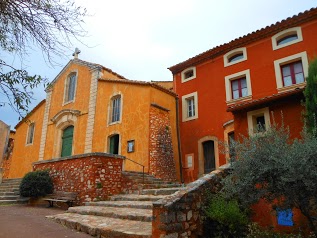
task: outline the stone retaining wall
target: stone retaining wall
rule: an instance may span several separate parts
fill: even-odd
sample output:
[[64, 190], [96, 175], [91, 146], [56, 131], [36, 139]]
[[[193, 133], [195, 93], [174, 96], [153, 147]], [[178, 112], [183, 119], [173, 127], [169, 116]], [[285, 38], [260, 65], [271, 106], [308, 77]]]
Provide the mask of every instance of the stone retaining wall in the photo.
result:
[[192, 183], [188, 184], [186, 188], [182, 189], [176, 193], [153, 203], [153, 213], [154, 219], [152, 223], [152, 231], [153, 237], [163, 238], [170, 238], [201, 237], [203, 230], [203, 215], [202, 206], [205, 202], [207, 193], [215, 193], [219, 191], [221, 187], [220, 180], [229, 174], [230, 169], [228, 165], [224, 165], [217, 170], [210, 173]]
[[81, 205], [86, 202], [102, 200], [106, 199], [109, 195], [117, 194], [122, 191], [122, 164], [124, 157], [105, 153], [90, 153], [49, 160], [40, 161], [33, 163], [33, 171], [49, 169], [50, 176], [52, 177], [55, 191], [60, 191], [58, 190], [73, 192], [78, 192], [76, 204]]

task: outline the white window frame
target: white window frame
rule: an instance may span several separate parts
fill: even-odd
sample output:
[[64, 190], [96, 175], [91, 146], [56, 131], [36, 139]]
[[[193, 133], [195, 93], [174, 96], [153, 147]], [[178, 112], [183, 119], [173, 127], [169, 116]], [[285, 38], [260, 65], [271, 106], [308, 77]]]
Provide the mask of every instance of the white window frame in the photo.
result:
[[281, 66], [294, 62], [301, 60], [305, 79], [308, 75], [308, 63], [307, 52], [305, 51], [300, 53], [296, 54], [283, 58], [274, 61], [275, 76], [276, 80], [277, 90], [280, 91], [278, 92], [291, 90], [295, 88], [302, 87], [306, 85], [306, 81], [302, 83], [290, 85], [291, 86], [283, 86], [283, 78], [281, 68]]
[[[269, 128], [271, 127], [270, 120], [269, 108], [267, 107], [264, 108], [252, 111], [247, 112], [247, 116], [248, 124], [249, 135], [262, 134], [266, 133]], [[254, 132], [256, 131], [254, 127], [254, 118], [263, 115], [264, 117], [266, 130], [263, 132]]]
[[[28, 126], [28, 130], [26, 140], [26, 145], [33, 145], [34, 140], [35, 128], [35, 122], [31, 122]], [[31, 136], [30, 137], [31, 129], [33, 126], [32, 137]]]
[[[123, 95], [120, 93], [116, 93], [118, 94], [114, 94], [110, 99], [108, 109], [108, 125], [112, 125], [121, 123], [122, 121], [122, 116], [123, 100]], [[112, 121], [113, 109], [113, 101], [118, 98], [120, 97], [120, 108], [119, 113], [120, 113], [119, 118], [120, 119], [116, 121]]]
[[[243, 48], [238, 48], [230, 51], [223, 56], [224, 63], [224, 67], [230, 66], [247, 60], [247, 52], [246, 47], [241, 47]], [[230, 58], [234, 55], [242, 53], [243, 54], [243, 58], [240, 59], [235, 61], [229, 62]]]
[[[227, 104], [236, 103], [234, 102], [248, 100], [252, 98], [252, 91], [250, 74], [250, 70], [248, 68], [247, 70], [241, 71], [231, 75], [225, 76], [225, 80], [226, 96], [226, 100]], [[239, 99], [233, 99], [232, 96], [232, 92], [231, 81], [241, 78], [243, 77], [247, 78], [246, 79], [248, 94], [247, 96], [238, 98]]]
[[[65, 78], [64, 91], [64, 96], [63, 105], [64, 105], [74, 102], [76, 97], [77, 85], [78, 79], [78, 75], [77, 71], [73, 71], [68, 74], [66, 80]], [[74, 92], [74, 96], [72, 100], [67, 100], [68, 98], [69, 86], [69, 82], [72, 75], [75, 75], [75, 79]]]
[[[286, 47], [290, 45], [295, 44], [299, 42], [303, 41], [302, 30], [301, 32], [301, 27], [293, 27], [295, 28], [290, 28], [280, 32], [271, 37], [272, 42], [272, 46], [273, 50], [277, 50], [281, 48]], [[295, 33], [296, 33], [298, 38], [289, 42], [280, 45], [279, 46], [277, 42], [281, 39], [290, 35], [294, 34]]]
[[[193, 120], [198, 118], [198, 93], [196, 92], [195, 92], [182, 96], [182, 120], [183, 122]], [[188, 117], [188, 112], [187, 101], [192, 98], [194, 99], [195, 113], [195, 115], [190, 117]]]
[[[193, 67], [188, 68], [182, 71], [181, 74], [181, 82], [184, 83], [191, 80], [196, 78], [196, 67], [193, 66]], [[186, 72], [190, 71], [188, 70], [192, 70], [193, 72], [193, 76], [189, 77], [190, 78], [185, 78]]]

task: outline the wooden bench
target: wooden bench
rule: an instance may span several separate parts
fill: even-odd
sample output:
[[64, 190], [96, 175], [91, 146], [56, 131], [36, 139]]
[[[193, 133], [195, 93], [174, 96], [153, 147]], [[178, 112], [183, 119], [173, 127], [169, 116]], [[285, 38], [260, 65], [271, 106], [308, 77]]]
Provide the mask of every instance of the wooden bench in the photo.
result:
[[53, 207], [54, 202], [58, 202], [65, 203], [70, 207], [72, 206], [76, 198], [78, 193], [76, 192], [70, 192], [60, 191], [56, 191], [47, 198], [42, 199], [49, 202], [49, 207]]

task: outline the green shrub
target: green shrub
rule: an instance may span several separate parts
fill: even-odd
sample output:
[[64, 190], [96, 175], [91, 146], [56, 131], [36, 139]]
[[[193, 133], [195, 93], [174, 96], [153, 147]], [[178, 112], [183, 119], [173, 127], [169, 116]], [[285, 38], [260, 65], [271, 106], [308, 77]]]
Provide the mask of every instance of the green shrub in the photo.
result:
[[210, 199], [209, 199], [208, 203], [205, 209], [205, 213], [207, 217], [204, 226], [204, 237], [245, 237], [247, 229], [247, 225], [249, 224], [249, 220], [246, 212], [242, 211], [239, 206], [238, 202], [236, 200], [232, 200], [228, 201], [220, 195], [216, 195]]
[[20, 185], [20, 192], [21, 196], [28, 197], [32, 197], [36, 198], [38, 197], [45, 196], [53, 192], [53, 183], [51, 178], [47, 170], [45, 171], [40, 171], [30, 172], [28, 173], [24, 176]]

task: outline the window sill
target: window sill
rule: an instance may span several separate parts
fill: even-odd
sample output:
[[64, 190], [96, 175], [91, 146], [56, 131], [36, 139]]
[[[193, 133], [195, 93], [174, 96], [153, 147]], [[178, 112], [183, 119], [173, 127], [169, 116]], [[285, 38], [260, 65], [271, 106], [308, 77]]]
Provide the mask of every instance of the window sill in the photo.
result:
[[304, 88], [306, 86], [306, 82], [302, 82], [304, 83], [295, 84], [288, 86], [280, 88], [277, 88], [278, 93], [282, 93], [284, 92], [291, 91], [297, 88]]
[[68, 104], [72, 103], [76, 100], [70, 100], [72, 101], [64, 102], [62, 106], [64, 106]]
[[252, 99], [252, 95], [250, 95], [236, 99], [230, 100], [231, 101], [226, 101], [227, 105], [231, 105], [237, 103], [237, 102], [241, 102], [248, 101]]
[[183, 119], [183, 122], [190, 121], [197, 119], [198, 119], [198, 116], [192, 116], [194, 117], [190, 117]]
[[121, 121], [118, 121], [114, 122], [108, 123], [108, 126], [116, 125], [117, 124], [121, 124]]

